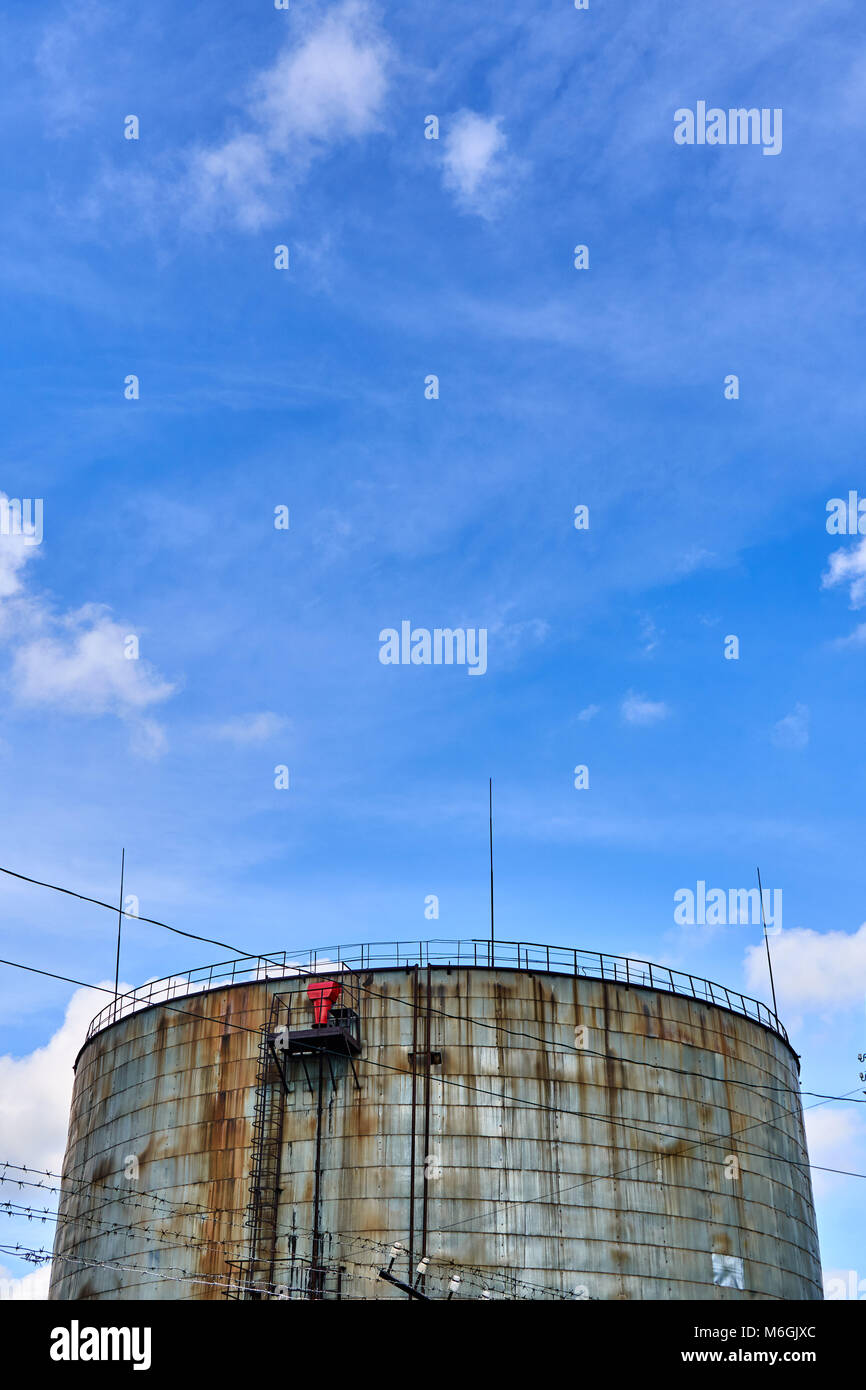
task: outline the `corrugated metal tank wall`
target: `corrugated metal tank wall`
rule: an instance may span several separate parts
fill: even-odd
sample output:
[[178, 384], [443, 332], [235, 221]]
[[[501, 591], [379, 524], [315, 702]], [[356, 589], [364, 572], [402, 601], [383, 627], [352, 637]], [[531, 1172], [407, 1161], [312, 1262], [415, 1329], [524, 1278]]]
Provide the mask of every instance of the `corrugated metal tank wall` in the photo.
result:
[[[420, 1058], [415, 1088], [414, 1256], [430, 1255], [429, 1292], [441, 1296], [451, 1266], [470, 1272], [463, 1293], [478, 1297], [483, 1278], [498, 1296], [568, 1296], [577, 1285], [597, 1299], [820, 1299], [820, 1265], [794, 1054], [777, 1033], [736, 1013], [672, 993], [539, 971], [433, 967], [430, 972], [430, 1036], [427, 1044], [427, 969], [384, 969], [360, 975], [362, 1053], [355, 1063], [360, 1090], [344, 1057], [324, 1069], [320, 1148], [322, 1260], [341, 1273], [343, 1297], [406, 1297], [376, 1276], [387, 1255], [372, 1244], [409, 1241], [413, 1026]], [[83, 1048], [77, 1066], [51, 1298], [224, 1298], [227, 1258], [243, 1258], [258, 1047], [256, 1036], [227, 1025], [262, 1028], [274, 993], [294, 994], [293, 1028], [312, 1021], [304, 978], [237, 985], [180, 1001], [186, 1014], [156, 1005], [99, 1031]], [[296, 1284], [312, 1256], [317, 1118], [315, 1059], [307, 1064], [312, 1092], [299, 1059], [286, 1060], [290, 1089], [284, 1110], [275, 1278]]]

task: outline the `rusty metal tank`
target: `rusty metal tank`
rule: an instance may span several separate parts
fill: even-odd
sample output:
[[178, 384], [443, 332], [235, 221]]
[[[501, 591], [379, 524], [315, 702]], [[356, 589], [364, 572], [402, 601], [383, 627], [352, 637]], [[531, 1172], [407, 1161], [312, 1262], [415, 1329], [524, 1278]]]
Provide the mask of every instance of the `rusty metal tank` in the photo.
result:
[[778, 1019], [766, 1006], [710, 982], [641, 961], [557, 947], [477, 942], [431, 942], [250, 958], [154, 982], [110, 1005], [94, 1021], [78, 1057], [50, 1290], [51, 1299], [351, 1299], [437, 1297], [515, 1299], [817, 1299], [822, 1296], [818, 1246], [798, 1083], [798, 1060]]

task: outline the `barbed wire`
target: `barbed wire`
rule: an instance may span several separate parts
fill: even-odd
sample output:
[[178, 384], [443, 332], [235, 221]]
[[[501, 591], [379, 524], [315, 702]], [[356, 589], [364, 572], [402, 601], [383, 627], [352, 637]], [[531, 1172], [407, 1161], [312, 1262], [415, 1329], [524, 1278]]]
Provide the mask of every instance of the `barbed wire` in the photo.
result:
[[[158, 1231], [135, 1223], [103, 1222], [87, 1216], [65, 1214], [22, 1204], [5, 1202], [0, 1204], [0, 1212], [8, 1217], [75, 1226], [81, 1225], [104, 1231], [116, 1236], [126, 1232], [128, 1240], [132, 1235], [162, 1241], [164, 1249], [170, 1250], [220, 1247], [224, 1249], [245, 1244], [246, 1238], [236, 1240], [193, 1236], [177, 1241], [177, 1234]], [[340, 1250], [339, 1258], [348, 1258], [342, 1251], [358, 1248], [376, 1253], [380, 1260], [396, 1248], [408, 1256], [402, 1245], [344, 1232], [317, 1232], [311, 1227], [294, 1226], [277, 1231], [277, 1240], [290, 1240], [302, 1235], [310, 1237], [323, 1233], [329, 1245], [337, 1245]], [[510, 1287], [519, 1287], [560, 1298], [569, 1296], [559, 1287], [535, 1283], [505, 1272], [465, 1265], [452, 1259], [428, 1255], [428, 1262], [444, 1266], [451, 1274], [460, 1273], [464, 1280], [473, 1275], [486, 1287], [499, 1280]], [[175, 1244], [165, 1244], [174, 1238]]]
[[[102, 1179], [68, 1176], [45, 1169], [34, 1168], [0, 1160], [0, 1185], [4, 1182], [35, 1187], [59, 1194], [66, 1191], [69, 1184], [93, 1187], [120, 1193], [125, 1197], [138, 1196], [159, 1204], [166, 1205], [176, 1211], [183, 1205], [195, 1209], [189, 1213], [190, 1217], [197, 1215], [209, 1216], [224, 1214], [236, 1216], [244, 1214], [244, 1208], [212, 1208], [203, 1204], [183, 1200], [173, 1201], [158, 1194], [126, 1186], [104, 1183]], [[8, 1169], [18, 1172], [35, 1173], [58, 1179], [60, 1187], [5, 1176]]]
[[[43, 1223], [48, 1221], [73, 1226], [82, 1225], [117, 1235], [126, 1232], [130, 1235], [150, 1237], [163, 1242], [163, 1248], [170, 1250], [219, 1247], [224, 1248], [246, 1244], [246, 1237], [238, 1239], [190, 1236], [172, 1245], [165, 1243], [177, 1237], [177, 1233], [168, 1233], [134, 1223], [99, 1221], [90, 1216], [53, 1212], [49, 1209], [6, 1202], [0, 1204], [0, 1214]], [[298, 1236], [314, 1236], [321, 1233], [329, 1244], [338, 1244], [340, 1251], [359, 1248], [373, 1252], [383, 1258], [394, 1248], [394, 1243], [343, 1232], [316, 1232], [314, 1228], [295, 1225], [278, 1229], [276, 1240], [290, 1240]], [[472, 1273], [486, 1288], [498, 1279], [505, 1284], [550, 1294], [555, 1297], [568, 1297], [561, 1288], [520, 1279], [504, 1272], [464, 1265], [458, 1261], [430, 1256], [430, 1262], [444, 1265], [452, 1273], [460, 1273], [465, 1279]], [[20, 1186], [23, 1179], [6, 1179]], [[183, 1214], [181, 1219], [192, 1219]]]
[[[166, 1281], [187, 1283], [220, 1289], [227, 1297], [234, 1291], [268, 1296], [273, 1299], [281, 1297], [275, 1291], [282, 1286], [276, 1280], [264, 1290], [261, 1284], [249, 1283], [235, 1275], [208, 1278], [191, 1270], [169, 1267], [173, 1272], [152, 1269], [133, 1264], [50, 1252], [43, 1247], [38, 1249], [17, 1244], [0, 1246], [0, 1252], [41, 1265], [50, 1264], [56, 1261], [92, 1268], [143, 1275], [148, 1282]], [[477, 1272], [472, 1266], [464, 1269], [445, 1263], [447, 1273], [441, 1277], [450, 1283], [455, 1272], [461, 1273], [460, 1290], [464, 1293], [463, 1285], [468, 1285], [474, 1291], [480, 1288], [482, 1296], [492, 1296], [498, 1291], [507, 1297], [519, 1297], [511, 1291], [521, 1288], [530, 1290], [533, 1294], [544, 1293], [557, 1300], [577, 1299], [584, 1302], [589, 1296], [581, 1286], [569, 1291], [514, 1278], [500, 1271]], [[355, 1268], [339, 1270], [341, 1276], [353, 1281], [363, 1280], [381, 1289], [382, 1283], [378, 1273], [364, 1273], [358, 1262], [346, 1261]], [[381, 1249], [394, 1249], [384, 1244], [365, 1242]], [[499, 1281], [506, 1286], [497, 1291], [490, 1287]], [[338, 1273], [336, 1269], [323, 1268], [320, 1273]], [[429, 1272], [424, 1276], [423, 1287], [430, 1276]], [[431, 1257], [427, 1264], [438, 1263]], [[311, 1268], [296, 1264], [294, 1268]], [[416, 1288], [422, 1281], [416, 1277]]]

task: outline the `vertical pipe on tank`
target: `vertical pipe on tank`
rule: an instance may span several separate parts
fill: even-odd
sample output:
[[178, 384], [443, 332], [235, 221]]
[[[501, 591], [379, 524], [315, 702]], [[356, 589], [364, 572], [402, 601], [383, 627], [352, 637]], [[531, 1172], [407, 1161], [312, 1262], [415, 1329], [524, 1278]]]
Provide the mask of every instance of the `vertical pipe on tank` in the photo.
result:
[[321, 1151], [323, 1071], [322, 1051], [320, 1047], [318, 1054], [317, 1113], [314, 1189], [314, 1209], [310, 1298], [317, 1300], [321, 1298], [321, 1240], [320, 1217], [321, 1161]]
[[429, 1184], [428, 1169], [430, 1125], [431, 1085], [431, 1002], [432, 996], [431, 969], [428, 963], [427, 970], [426, 994], [425, 1053], [425, 1097], [424, 1120], [424, 1166], [422, 1216], [422, 1257], [427, 1254], [428, 1226], [428, 1188]]
[[412, 1050], [411, 1058], [412, 1078], [411, 1101], [410, 1179], [409, 1230], [409, 1266], [410, 1274], [414, 1267], [415, 1182], [416, 1157], [417, 1070], [418, 1012], [418, 966], [414, 967], [412, 983], [413, 1017]]

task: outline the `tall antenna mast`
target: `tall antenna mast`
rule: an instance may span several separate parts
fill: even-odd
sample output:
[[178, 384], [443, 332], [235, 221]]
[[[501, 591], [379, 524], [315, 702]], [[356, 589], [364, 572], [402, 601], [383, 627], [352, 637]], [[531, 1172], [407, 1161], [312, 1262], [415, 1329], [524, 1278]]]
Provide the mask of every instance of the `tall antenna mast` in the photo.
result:
[[494, 926], [494, 892], [493, 869], [493, 819], [492, 776], [489, 780], [489, 817], [490, 871], [490, 934], [491, 944], [495, 941]]
[[116, 1016], [119, 987], [119, 966], [121, 943], [121, 933], [123, 910], [124, 873], [125, 863], [125, 848], [122, 848], [122, 855], [120, 885], [120, 892], [118, 912], [118, 924], [116, 958], [115, 991], [115, 1018]]
[[761, 913], [765, 944], [768, 962], [774, 1012], [778, 1024], [778, 1014], [775, 991], [771, 958], [765, 918], [763, 893], [761, 879], [760, 869], [758, 866], [757, 873], [759, 888], [759, 894], [761, 905]]

